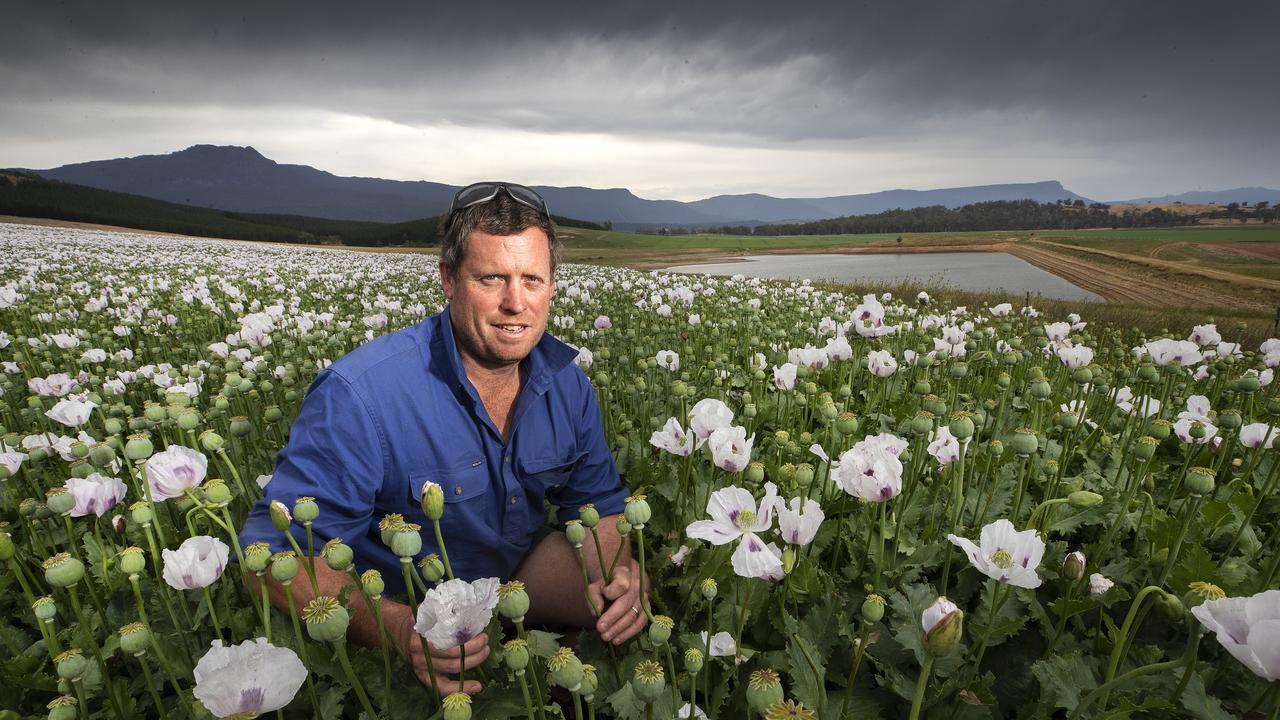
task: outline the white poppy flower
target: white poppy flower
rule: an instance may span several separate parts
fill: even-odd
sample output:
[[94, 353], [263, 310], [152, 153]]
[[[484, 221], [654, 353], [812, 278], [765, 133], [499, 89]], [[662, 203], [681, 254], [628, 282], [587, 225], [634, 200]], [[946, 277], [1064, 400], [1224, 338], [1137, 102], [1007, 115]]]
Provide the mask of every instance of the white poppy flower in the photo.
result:
[[1280, 680], [1280, 590], [1269, 590], [1249, 597], [1223, 598], [1208, 601], [1192, 609], [1192, 614], [1207, 628], [1214, 632], [1220, 644], [1233, 656], [1257, 675], [1269, 681]]
[[1241, 428], [1239, 434], [1239, 440], [1242, 445], [1249, 448], [1256, 448], [1261, 447], [1272, 448], [1280, 434], [1280, 426], [1271, 426], [1265, 423], [1252, 423]]
[[482, 632], [491, 619], [498, 602], [497, 591], [499, 580], [495, 576], [470, 582], [460, 579], [449, 580], [429, 590], [417, 610], [415, 629], [434, 648], [441, 650], [464, 644]]
[[229, 553], [229, 547], [219, 539], [211, 536], [194, 536], [186, 539], [177, 550], [162, 549], [163, 578], [172, 587], [180, 590], [206, 588], [221, 577], [227, 564]]
[[894, 374], [898, 368], [898, 364], [892, 353], [886, 350], [876, 350], [868, 353], [867, 360], [867, 365], [870, 372], [874, 375], [881, 378], [887, 378]]
[[944, 425], [935, 430], [930, 432], [927, 450], [929, 454], [941, 464], [946, 465], [959, 459], [961, 449], [959, 440], [950, 432], [949, 427]]
[[214, 640], [209, 651], [198, 661], [193, 673], [195, 684], [192, 693], [214, 717], [225, 718], [239, 715], [261, 716], [282, 708], [291, 702], [306, 678], [308, 671], [293, 650], [272, 645], [263, 637], [233, 646], [224, 646], [221, 640]]
[[951, 534], [947, 536], [950, 541], [964, 550], [972, 565], [981, 572], [998, 581], [1019, 587], [1036, 588], [1042, 583], [1036, 571], [1043, 556], [1045, 545], [1033, 528], [1018, 533], [1008, 519], [1000, 519], [983, 527], [980, 536], [980, 545], [976, 545], [970, 540]]
[[812, 499], [797, 497], [790, 500], [788, 505], [784, 506], [780, 504], [778, 508], [778, 520], [780, 536], [789, 544], [803, 546], [812, 542], [825, 516], [820, 504]]
[[716, 428], [706, 441], [711, 450], [714, 464], [727, 472], [740, 472], [750, 463], [754, 436], [746, 437], [746, 428], [738, 426]]
[[797, 367], [794, 363], [788, 362], [780, 366], [775, 366], [773, 370], [773, 378], [775, 387], [782, 390], [791, 390], [795, 388], [797, 373]]
[[681, 457], [688, 457], [703, 441], [699, 440], [696, 435], [691, 432], [687, 432], [681, 426], [675, 417], [668, 419], [662, 430], [653, 432], [650, 438], [650, 444], [660, 449]]
[[63, 398], [49, 410], [45, 412], [46, 416], [68, 427], [77, 427], [87, 422], [93, 410], [97, 405], [91, 401]]
[[897, 496], [901, 492], [903, 467], [893, 442], [882, 441], [878, 438], [869, 437], [841, 455], [838, 463], [832, 470], [831, 477], [846, 493], [870, 502], [884, 502]]
[[655, 358], [657, 365], [673, 372], [679, 370], [680, 364], [679, 356], [677, 352], [666, 350], [657, 351]]
[[208, 459], [198, 451], [179, 445], [171, 445], [163, 451], [155, 454], [148, 458], [145, 464], [147, 479], [154, 501], [183, 497], [185, 490], [199, 486], [203, 481], [207, 471]]
[[756, 534], [771, 530], [774, 514], [780, 501], [777, 495], [777, 487], [771, 482], [765, 482], [766, 492], [758, 507], [754, 496], [744, 488], [733, 486], [712, 492], [705, 510], [712, 519], [695, 521], [687, 526], [686, 533], [690, 538], [707, 540], [716, 546], [742, 539], [731, 558], [735, 572], [740, 576], [773, 579], [781, 579], [783, 572], [780, 553], [772, 542], [766, 545]]
[[730, 427], [734, 418], [734, 414], [723, 401], [715, 398], [704, 398], [696, 403], [689, 412], [689, 423], [691, 431], [701, 440], [706, 440], [718, 429]]
[[100, 517], [116, 506], [127, 492], [127, 485], [118, 478], [105, 476], [95, 472], [84, 478], [73, 477], [67, 480], [63, 487], [75, 498], [75, 505], [69, 513], [71, 517], [82, 517], [91, 514]]

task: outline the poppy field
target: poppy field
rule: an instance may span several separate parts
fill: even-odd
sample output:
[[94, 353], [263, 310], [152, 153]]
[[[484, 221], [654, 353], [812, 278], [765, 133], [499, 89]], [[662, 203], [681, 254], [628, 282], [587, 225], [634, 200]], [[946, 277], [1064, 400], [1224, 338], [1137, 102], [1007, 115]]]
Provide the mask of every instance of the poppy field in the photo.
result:
[[[449, 507], [432, 489], [421, 498], [426, 527], [399, 517], [372, 518], [401, 564], [420, 642], [439, 648], [487, 633], [491, 654], [473, 673], [484, 691], [440, 698], [395, 650], [347, 642], [348, 622], [387, 589], [341, 539], [313, 535], [317, 506], [309, 497], [271, 507], [273, 520], [294, 551], [240, 545], [237, 532], [267, 483], [312, 378], [359, 344], [440, 312], [444, 302], [433, 256], [352, 252], [0, 224], [0, 638], [0, 718], [403, 718], [875, 718], [1276, 717], [1280, 710], [1280, 383], [1280, 338], [1244, 346], [1238, 328], [1212, 320], [1155, 334], [1091, 322], [1088, 309], [1052, 318], [1021, 299], [961, 308], [942, 292], [903, 297], [780, 282], [562, 265], [548, 331], [573, 346], [599, 397], [605, 433], [631, 497], [617, 524], [647, 575], [649, 628], [620, 647], [523, 623], [529, 596], [506, 578], [453, 579], [447, 556], [422, 553]], [[352, 577], [343, 591], [282, 613], [260, 598], [269, 577], [289, 587], [313, 582], [318, 562]], [[581, 557], [598, 551], [599, 513], [590, 508], [562, 529]]]

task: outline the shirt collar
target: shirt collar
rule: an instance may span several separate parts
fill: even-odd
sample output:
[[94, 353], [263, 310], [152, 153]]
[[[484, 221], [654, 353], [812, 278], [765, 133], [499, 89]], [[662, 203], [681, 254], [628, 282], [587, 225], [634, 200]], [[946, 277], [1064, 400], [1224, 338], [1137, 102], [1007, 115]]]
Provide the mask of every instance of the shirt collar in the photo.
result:
[[[575, 360], [578, 355], [578, 351], [553, 336], [548, 332], [544, 332], [540, 340], [523, 362], [526, 376], [526, 384], [540, 394], [550, 386], [551, 378]], [[448, 367], [456, 381], [468, 390], [474, 397], [475, 392], [474, 387], [465, 373], [452, 327], [450, 309], [447, 305], [439, 316], [441, 325], [440, 334], [443, 340]]]

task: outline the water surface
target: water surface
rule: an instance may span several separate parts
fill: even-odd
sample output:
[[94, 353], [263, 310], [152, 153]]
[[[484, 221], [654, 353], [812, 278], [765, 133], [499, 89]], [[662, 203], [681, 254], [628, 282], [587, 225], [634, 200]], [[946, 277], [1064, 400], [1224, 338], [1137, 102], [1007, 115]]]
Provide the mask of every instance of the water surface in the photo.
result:
[[976, 291], [1004, 291], [1014, 294], [1030, 293], [1048, 298], [1102, 302], [1103, 298], [1008, 253], [998, 252], [937, 252], [931, 253], [823, 254], [785, 254], [744, 256], [740, 262], [670, 266], [670, 271], [722, 275], [742, 274], [747, 276], [775, 279], [830, 281], [853, 284], [868, 281], [892, 283], [907, 280], [930, 282], [961, 290]]

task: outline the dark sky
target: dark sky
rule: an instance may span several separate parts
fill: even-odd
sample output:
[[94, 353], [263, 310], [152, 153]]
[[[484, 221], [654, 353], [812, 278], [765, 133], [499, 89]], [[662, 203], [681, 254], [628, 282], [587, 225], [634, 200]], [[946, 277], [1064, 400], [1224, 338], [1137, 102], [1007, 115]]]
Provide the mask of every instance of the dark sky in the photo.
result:
[[628, 187], [643, 197], [689, 199], [737, 191], [800, 196], [1056, 179], [1087, 197], [1110, 199], [1252, 185], [1280, 186], [1280, 2], [881, 2], [484, 3], [220, 2], [169, 2], [24, 2], [9, 6], [0, 39], [0, 166], [50, 167], [66, 163], [175, 150], [197, 143], [251, 145], [275, 160], [308, 164], [340, 174], [461, 183], [503, 177], [532, 184]]

